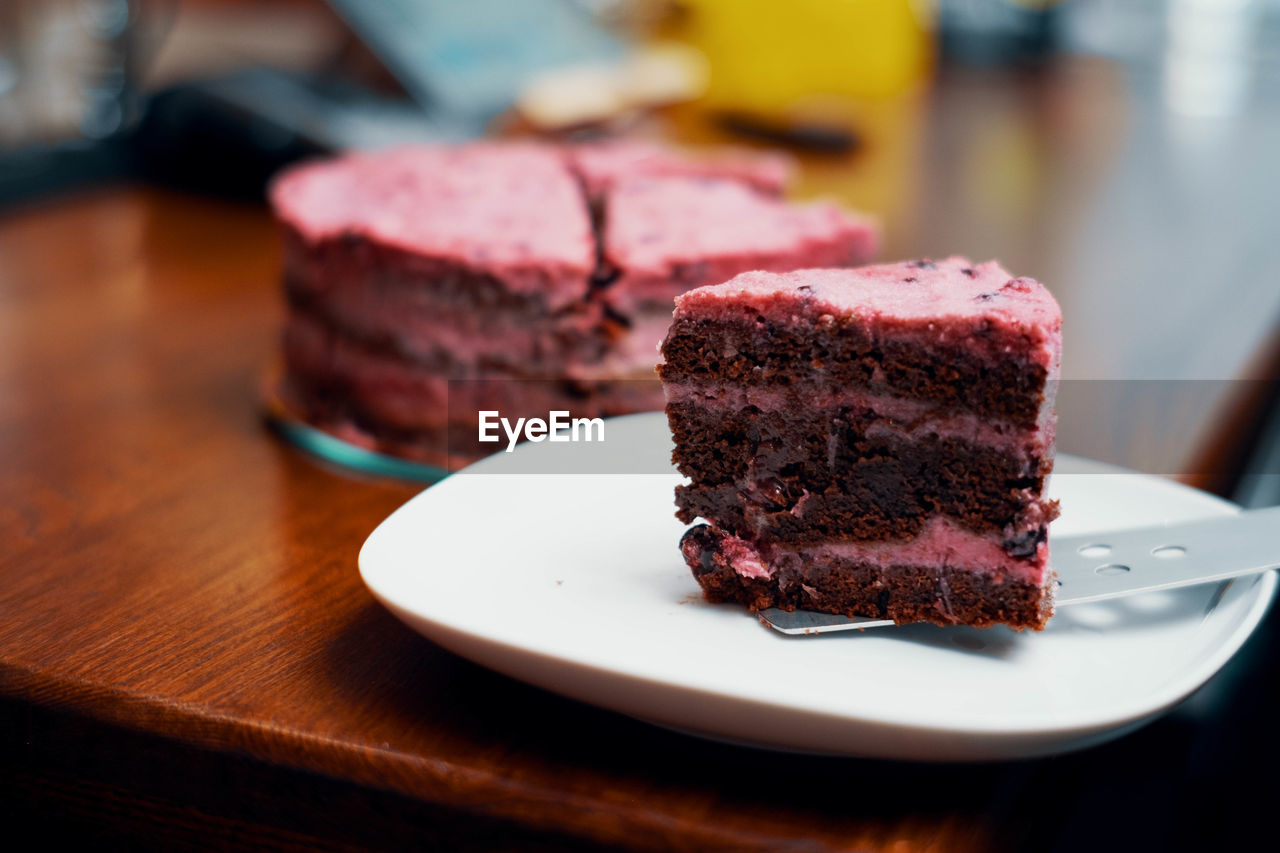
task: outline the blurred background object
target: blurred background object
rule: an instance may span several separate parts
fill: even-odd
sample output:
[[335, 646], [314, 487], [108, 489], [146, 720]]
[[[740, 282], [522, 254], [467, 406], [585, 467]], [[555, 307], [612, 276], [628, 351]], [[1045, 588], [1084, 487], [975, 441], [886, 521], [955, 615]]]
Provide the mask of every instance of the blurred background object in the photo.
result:
[[46, 141], [75, 136], [98, 140], [128, 127], [137, 117], [139, 102], [134, 64], [137, 57], [135, 7], [129, 0], [81, 0], [77, 2], [40, 2], [36, 0], [9, 0], [0, 7], [0, 144], [13, 145], [28, 141]]
[[1048, 58], [1058, 46], [1058, 34], [1065, 3], [1058, 0], [938, 0], [938, 23], [941, 51], [950, 59], [975, 65], [990, 66], [1036, 63]]
[[705, 57], [697, 50], [674, 43], [658, 43], [638, 48], [627, 60], [607, 65], [592, 64], [567, 66], [548, 70], [530, 77], [522, 88], [514, 106], [519, 116], [538, 131], [557, 132], [625, 125], [648, 110], [692, 100], [704, 93], [708, 71]]
[[123, 176], [154, 180], [204, 192], [254, 196], [272, 172], [292, 160], [319, 152], [384, 146], [410, 140], [459, 140], [487, 133], [599, 134], [648, 128], [674, 119], [681, 135], [699, 136], [691, 118], [717, 133], [832, 155], [849, 154], [869, 141], [901, 147], [922, 130], [909, 116], [934, 81], [965, 67], [1022, 75], [1041, 73], [1063, 55], [1102, 55], [1130, 70], [1125, 84], [1181, 116], [1223, 116], [1246, 110], [1260, 88], [1275, 86], [1280, 0], [792, 0], [473, 0], [464, 4], [445, 0], [43, 0], [5, 0], [0, 15], [0, 204], [83, 183]]
[[0, 54], [0, 141], [11, 154], [0, 164], [0, 204], [70, 185], [119, 177], [150, 179], [199, 191], [258, 196], [267, 177], [288, 162], [311, 154], [424, 140], [454, 141], [482, 134], [496, 115], [510, 108], [531, 77], [556, 68], [622, 61], [624, 48], [585, 5], [564, 0], [453, 2], [442, 0], [389, 0], [375, 4], [350, 0], [272, 0], [252, 3], [235, 0], [53, 0], [47, 3], [22, 1], [6, 7]]
[[779, 4], [763, 0], [686, 0], [688, 11], [683, 18], [690, 37], [706, 51], [713, 70], [708, 104], [768, 112], [787, 109], [810, 96], [886, 97], [899, 94], [921, 83], [930, 68], [931, 49], [923, 5], [907, 0], [871, 0], [849, 3], [808, 0]]
[[512, 105], [529, 77], [553, 69], [618, 60], [624, 47], [598, 24], [585, 4], [555, 0], [468, 0], [464, 4], [442, 0], [389, 0], [373, 3], [356, 0], [331, 0], [331, 5], [377, 55], [418, 105], [484, 123]]

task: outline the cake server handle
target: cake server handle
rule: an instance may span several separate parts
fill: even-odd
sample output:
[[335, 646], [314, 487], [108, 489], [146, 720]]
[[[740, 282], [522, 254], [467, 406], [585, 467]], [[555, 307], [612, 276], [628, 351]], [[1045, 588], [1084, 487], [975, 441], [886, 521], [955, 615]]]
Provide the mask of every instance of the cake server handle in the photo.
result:
[[[1057, 572], [1059, 586], [1057, 600], [1058, 607], [1168, 589], [1215, 582], [1280, 568], [1280, 506], [1196, 521], [1051, 539], [1051, 567]], [[757, 613], [762, 623], [787, 635], [808, 634], [892, 626], [893, 620], [843, 616], [809, 611], [788, 611], [772, 608]]]

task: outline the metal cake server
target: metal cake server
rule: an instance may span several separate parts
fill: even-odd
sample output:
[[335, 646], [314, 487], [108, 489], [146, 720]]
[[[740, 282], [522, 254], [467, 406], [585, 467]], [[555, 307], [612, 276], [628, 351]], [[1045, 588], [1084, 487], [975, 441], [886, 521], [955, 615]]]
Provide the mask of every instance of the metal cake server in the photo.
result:
[[[1058, 607], [1155, 591], [1215, 582], [1280, 568], [1280, 506], [1192, 522], [1051, 539], [1051, 565], [1058, 575]], [[764, 624], [787, 635], [799, 635], [894, 626], [893, 620], [843, 616], [802, 610], [790, 612], [771, 607], [756, 614]]]

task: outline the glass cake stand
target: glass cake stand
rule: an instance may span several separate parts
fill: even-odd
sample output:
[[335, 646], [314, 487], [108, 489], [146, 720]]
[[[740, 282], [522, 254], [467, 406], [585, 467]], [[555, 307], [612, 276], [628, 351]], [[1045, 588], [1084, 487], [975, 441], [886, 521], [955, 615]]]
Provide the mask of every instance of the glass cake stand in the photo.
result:
[[437, 482], [448, 476], [450, 472], [444, 468], [393, 456], [351, 443], [307, 422], [289, 406], [281, 390], [282, 370], [273, 364], [264, 373], [260, 394], [264, 419], [270, 428], [289, 443], [326, 462], [350, 470], [382, 477], [390, 477], [429, 484]]

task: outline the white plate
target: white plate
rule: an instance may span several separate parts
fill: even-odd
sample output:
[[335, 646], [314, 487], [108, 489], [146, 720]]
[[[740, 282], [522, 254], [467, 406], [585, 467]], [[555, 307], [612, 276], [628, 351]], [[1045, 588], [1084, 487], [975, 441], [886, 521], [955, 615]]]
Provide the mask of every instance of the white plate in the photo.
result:
[[[975, 760], [1026, 757], [1079, 748], [1131, 731], [1177, 703], [1207, 680], [1236, 652], [1261, 620], [1277, 588], [1274, 573], [1239, 580], [1225, 589], [1207, 586], [1062, 609], [1043, 633], [914, 626], [791, 639], [766, 628], [739, 607], [705, 603], [676, 546], [684, 528], [673, 516], [673, 488], [681, 479], [669, 466], [670, 440], [661, 413], [609, 420], [606, 443], [634, 454], [636, 469], [667, 473], [576, 475], [536, 473], [545, 463], [582, 449], [571, 444], [526, 444], [482, 461], [421, 493], [379, 525], [360, 551], [360, 571], [373, 594], [411, 627], [443, 646], [477, 663], [558, 693], [684, 731], [751, 745], [835, 754], [922, 760]], [[1053, 532], [1066, 534], [1192, 519], [1237, 511], [1232, 504], [1166, 480], [1060, 455], [1050, 489], [1064, 507]]]

